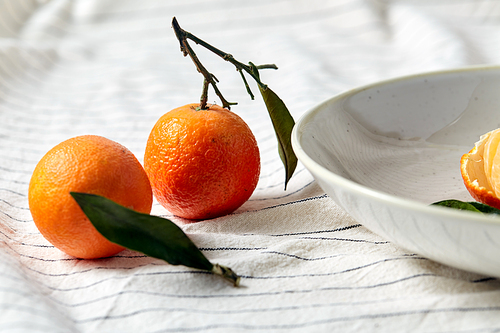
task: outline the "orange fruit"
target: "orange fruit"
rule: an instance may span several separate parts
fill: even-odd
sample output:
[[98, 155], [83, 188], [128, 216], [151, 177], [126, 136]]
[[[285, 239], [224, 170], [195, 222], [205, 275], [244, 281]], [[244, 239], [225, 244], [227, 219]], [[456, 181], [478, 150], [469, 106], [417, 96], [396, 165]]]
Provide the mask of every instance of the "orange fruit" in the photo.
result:
[[463, 155], [461, 159], [461, 174], [465, 185], [470, 194], [475, 200], [491, 206], [500, 209], [500, 152], [499, 148], [500, 138], [500, 129], [496, 129], [481, 136], [480, 140], [476, 143], [474, 148], [468, 153]]
[[36, 166], [29, 184], [29, 207], [34, 221], [41, 234], [57, 248], [70, 255], [80, 258], [89, 259], [112, 256], [125, 248], [106, 240], [93, 226], [70, 194], [73, 191], [101, 195], [122, 205], [143, 213], [150, 213], [152, 204], [152, 192], [148, 178], [142, 166], [133, 154], [125, 147], [111, 140], [98, 136], [87, 135], [72, 138], [59, 144], [46, 153]]
[[243, 204], [251, 196], [258, 182], [260, 170], [260, 156], [255, 137], [245, 122], [233, 112], [214, 104], [205, 110], [199, 110], [199, 104], [189, 104], [172, 110], [161, 117], [154, 126], [150, 134], [145, 151], [144, 166], [151, 183], [154, 195], [160, 204], [172, 213], [180, 217], [199, 220], [213, 218], [231, 213]]

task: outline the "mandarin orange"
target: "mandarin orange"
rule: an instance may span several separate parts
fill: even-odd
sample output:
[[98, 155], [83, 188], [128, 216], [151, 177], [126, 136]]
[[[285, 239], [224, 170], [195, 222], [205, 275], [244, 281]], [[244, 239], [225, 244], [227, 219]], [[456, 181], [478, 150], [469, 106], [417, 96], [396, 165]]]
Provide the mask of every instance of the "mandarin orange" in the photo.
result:
[[143, 213], [150, 213], [152, 204], [152, 190], [146, 174], [141, 164], [127, 148], [115, 142], [100, 136], [86, 135], [72, 138], [59, 144], [46, 153], [36, 166], [29, 184], [29, 206], [34, 221], [41, 234], [57, 248], [70, 255], [80, 258], [90, 259], [110, 256], [120, 252], [124, 248], [107, 240], [96, 230], [75, 201], [71, 196], [69, 192], [81, 192], [100, 195], [112, 200], [122, 205]]
[[207, 110], [201, 110], [198, 104], [189, 104], [172, 110], [161, 117], [154, 126], [147, 142], [144, 160], [144, 166], [151, 183], [154, 195], [160, 204], [172, 213], [180, 217], [197, 220], [214, 218], [231, 213], [249, 199], [256, 187], [260, 172], [260, 155], [256, 140], [248, 125], [236, 114], [217, 105], [211, 105]]
[[464, 154], [461, 159], [461, 174], [465, 185], [470, 194], [475, 200], [491, 206], [500, 209], [500, 152], [499, 148], [500, 138], [500, 128], [482, 135], [480, 139], [469, 153]]

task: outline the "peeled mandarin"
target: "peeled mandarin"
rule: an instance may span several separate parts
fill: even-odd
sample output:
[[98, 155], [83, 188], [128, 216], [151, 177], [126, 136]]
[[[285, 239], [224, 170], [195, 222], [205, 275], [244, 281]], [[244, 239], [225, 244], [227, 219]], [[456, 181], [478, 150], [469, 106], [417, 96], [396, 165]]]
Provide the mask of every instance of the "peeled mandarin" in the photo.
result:
[[496, 129], [481, 136], [479, 141], [476, 143], [474, 148], [468, 153], [463, 155], [461, 159], [461, 172], [464, 183], [467, 189], [473, 198], [478, 201], [496, 208], [500, 208], [500, 153], [499, 149], [500, 139], [500, 129]]

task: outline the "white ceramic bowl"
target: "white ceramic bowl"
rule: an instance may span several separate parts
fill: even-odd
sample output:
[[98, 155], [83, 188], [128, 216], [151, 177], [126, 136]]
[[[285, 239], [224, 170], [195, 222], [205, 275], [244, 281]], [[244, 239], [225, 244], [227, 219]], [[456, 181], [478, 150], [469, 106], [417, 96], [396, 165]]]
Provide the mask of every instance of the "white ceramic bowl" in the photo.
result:
[[297, 156], [327, 194], [354, 218], [372, 231], [408, 250], [444, 264], [478, 273], [500, 277], [500, 218], [428, 205], [433, 202], [446, 199], [473, 200], [465, 189], [460, 173], [460, 157], [472, 148], [481, 135], [500, 126], [500, 67], [468, 67], [467, 68], [408, 76], [362, 87], [343, 93], [324, 102], [306, 113], [297, 123], [292, 134], [292, 145]]

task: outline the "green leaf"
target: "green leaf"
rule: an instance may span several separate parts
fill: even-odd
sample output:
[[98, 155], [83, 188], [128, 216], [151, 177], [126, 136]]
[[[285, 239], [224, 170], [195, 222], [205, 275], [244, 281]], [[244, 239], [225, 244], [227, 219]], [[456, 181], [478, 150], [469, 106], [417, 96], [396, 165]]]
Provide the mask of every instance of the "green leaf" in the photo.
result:
[[478, 210], [483, 213], [487, 214], [491, 214], [500, 215], [500, 210], [496, 208], [490, 206], [479, 202], [468, 202], [469, 204], [473, 206]]
[[466, 210], [479, 213], [490, 214], [500, 215], [500, 210], [498, 209], [482, 203], [473, 201], [471, 202], [464, 202], [459, 200], [452, 199], [448, 200], [443, 200], [432, 204], [462, 210]]
[[229, 280], [236, 286], [239, 282], [239, 277], [230, 269], [221, 265], [211, 263], [179, 227], [170, 220], [159, 217], [141, 213], [129, 209], [101, 196], [91, 194], [71, 192], [73, 197], [94, 226], [106, 239], [129, 249], [140, 252], [152, 257], [164, 260], [173, 265], [180, 265], [205, 270], [221, 276]]
[[285, 191], [288, 182], [292, 176], [297, 165], [297, 158], [292, 148], [291, 141], [291, 133], [295, 124], [294, 120], [286, 106], [282, 100], [268, 87], [259, 85], [259, 89], [266, 105], [268, 111], [277, 137], [279, 154], [285, 168]]
[[460, 210], [464, 210], [476, 212], [481, 212], [475, 206], [468, 202], [464, 202], [457, 200], [452, 199], [450, 200], [445, 200], [434, 203], [432, 205], [442, 206]]
[[[285, 168], [285, 191], [288, 182], [292, 176], [294, 172], [298, 162], [297, 158], [292, 148], [291, 141], [291, 133], [295, 124], [294, 120], [289, 111], [284, 103], [267, 85], [263, 84], [260, 80], [259, 68], [251, 62], [249, 62], [251, 73], [257, 83], [269, 114], [274, 128], [278, 143], [278, 148], [280, 157]], [[271, 68], [276, 68], [276, 66], [272, 64]]]

